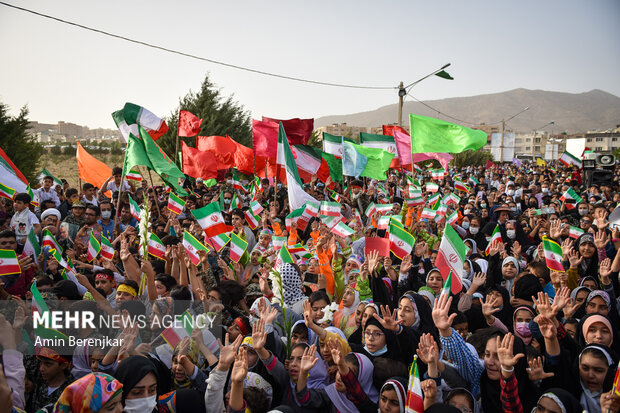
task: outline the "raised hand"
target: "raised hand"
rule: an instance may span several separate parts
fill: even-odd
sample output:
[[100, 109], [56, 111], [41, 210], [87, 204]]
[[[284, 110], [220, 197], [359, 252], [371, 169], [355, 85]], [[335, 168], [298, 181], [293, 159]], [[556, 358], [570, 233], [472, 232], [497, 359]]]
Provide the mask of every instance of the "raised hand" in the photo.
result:
[[379, 252], [377, 251], [372, 251], [366, 256], [366, 260], [368, 263], [369, 272], [374, 273], [379, 263]]
[[252, 333], [253, 347], [258, 352], [259, 350], [264, 349], [265, 343], [266, 345], [267, 334], [265, 331], [265, 321], [261, 319], [255, 323]]
[[511, 333], [507, 333], [503, 338], [496, 337], [497, 349], [498, 356], [502, 369], [502, 375], [507, 378], [511, 376], [514, 373], [512, 371], [519, 360], [525, 356], [522, 352], [514, 356], [513, 351], [514, 337]]
[[433, 338], [431, 334], [427, 333], [421, 336], [416, 352], [421, 361], [427, 365], [434, 364], [438, 363], [439, 357], [438, 345]]
[[475, 273], [472, 279], [472, 287], [475, 287], [475, 290], [484, 285], [485, 285], [487, 276], [483, 273], [481, 272], [477, 272], [479, 273]]
[[541, 292], [537, 292], [538, 299], [532, 296], [533, 303], [534, 302], [539, 313], [550, 320], [555, 319], [557, 312], [557, 308], [555, 308], [551, 305], [548, 294]]
[[436, 298], [432, 312], [432, 316], [436, 326], [443, 337], [448, 337], [452, 334], [452, 330], [451, 326], [454, 319], [457, 315], [456, 313], [449, 315], [450, 305], [452, 301], [452, 297], [448, 297], [448, 295], [442, 295], [438, 298]]
[[539, 355], [539, 357], [531, 359], [528, 363], [529, 367], [526, 369], [528, 374], [529, 380], [534, 382], [552, 377], [554, 376], [554, 373], [549, 373], [544, 371], [542, 359]]
[[493, 316], [493, 314], [494, 314], [500, 310], [499, 307], [496, 307], [498, 303], [499, 299], [499, 298], [495, 296], [491, 297], [487, 295], [483, 301], [482, 302], [482, 312], [485, 317], [487, 320]]
[[568, 319], [568, 318], [572, 318], [573, 315], [582, 304], [577, 302], [577, 301], [572, 298], [569, 298], [568, 302], [564, 309], [563, 308], [564, 317]]
[[347, 365], [344, 362], [344, 357], [342, 356], [342, 352], [340, 344], [334, 339], [330, 339], [327, 341], [327, 345], [330, 351], [334, 364], [341, 368]]
[[424, 408], [425, 410], [435, 403], [437, 395], [437, 385], [434, 379], [427, 379], [420, 383], [422, 390], [424, 394]]
[[231, 374], [231, 382], [242, 383], [246, 376], [248, 372], [247, 351], [246, 347], [241, 347], [237, 353], [234, 358], [234, 363], [233, 368]]
[[602, 261], [601, 262], [599, 268], [599, 276], [600, 274], [602, 284], [607, 285], [611, 283], [610, 277], [612, 273], [611, 266], [612, 264], [610, 259], [608, 258], [607, 258]]
[[300, 371], [299, 375], [306, 375], [316, 364], [320, 360], [316, 356], [316, 345], [313, 345], [305, 349], [301, 360]]
[[513, 256], [518, 259], [520, 259], [522, 250], [522, 247], [518, 241], [514, 241], [511, 251]]
[[383, 318], [382, 318], [377, 314], [373, 314], [373, 317], [379, 321], [379, 323], [386, 329], [396, 332], [401, 328], [399, 327], [405, 320], [396, 320], [397, 316], [397, 312], [396, 308], [392, 313], [387, 305], [385, 305], [380, 307]]
[[409, 271], [412, 267], [412, 256], [410, 255], [406, 255], [408, 256], [404, 257], [401, 263], [400, 268], [400, 272], [403, 273], [408, 273]]
[[568, 238], [564, 240], [561, 245], [562, 251], [562, 253], [564, 257], [568, 257], [572, 249], [572, 239], [570, 238]]
[[543, 337], [548, 340], [552, 340], [556, 337], [557, 331], [553, 321], [542, 315], [537, 315], [535, 320], [539, 326], [540, 331]]
[[567, 287], [561, 287], [556, 293], [552, 306], [553, 309], [556, 314], [564, 309], [569, 302], [570, 298], [570, 292], [571, 290]]
[[583, 261], [583, 257], [573, 248], [568, 255], [569, 262], [570, 264], [570, 268], [578, 268], [578, 267], [581, 263]]
[[229, 336], [226, 332], [225, 339], [225, 345], [222, 345], [221, 341], [218, 339], [220, 346], [219, 358], [218, 369], [221, 371], [228, 371], [234, 360], [238, 349], [242, 341], [243, 336], [239, 335], [236, 340], [232, 343], [229, 342]]
[[562, 229], [562, 223], [559, 219], [552, 222], [550, 223], [549, 230], [549, 234], [550, 238], [556, 239], [556, 240], [560, 238]]
[[309, 328], [315, 324], [314, 321], [311, 316], [311, 305], [309, 301], [310, 300], [307, 300], [303, 302], [303, 307], [304, 311], [303, 315], [306, 326]]
[[597, 249], [605, 249], [606, 246], [609, 241], [609, 236], [608, 236], [606, 231], [601, 229], [599, 229], [599, 230], [594, 236], [594, 243]]
[[418, 243], [417, 243], [414, 248], [414, 254], [419, 257], [422, 257], [428, 250], [428, 246], [426, 242], [422, 241]]

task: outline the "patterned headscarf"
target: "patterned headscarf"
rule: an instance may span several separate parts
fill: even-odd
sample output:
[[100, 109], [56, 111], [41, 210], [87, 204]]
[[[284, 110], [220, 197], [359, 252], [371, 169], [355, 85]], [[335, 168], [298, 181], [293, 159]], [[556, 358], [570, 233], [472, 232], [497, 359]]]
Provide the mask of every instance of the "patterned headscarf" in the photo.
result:
[[53, 413], [86, 413], [97, 412], [109, 401], [122, 394], [122, 384], [111, 376], [103, 373], [91, 373], [75, 381], [67, 386], [54, 406]]
[[286, 263], [281, 266], [280, 273], [282, 278], [284, 302], [289, 307], [293, 306], [296, 303], [306, 298], [302, 291], [302, 284], [301, 279], [296, 269], [290, 263]]
[[253, 387], [264, 390], [268, 397], [269, 403], [270, 405], [273, 397], [273, 389], [271, 385], [268, 381], [258, 374], [253, 372], [248, 372], [243, 382], [245, 388], [249, 387]]

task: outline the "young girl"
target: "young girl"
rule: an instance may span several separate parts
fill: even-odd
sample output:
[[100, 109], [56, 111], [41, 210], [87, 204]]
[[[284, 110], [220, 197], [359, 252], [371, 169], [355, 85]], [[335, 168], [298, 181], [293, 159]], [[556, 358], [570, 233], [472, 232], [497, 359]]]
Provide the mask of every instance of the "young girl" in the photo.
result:
[[121, 413], [123, 410], [122, 400], [123, 386], [120, 382], [109, 375], [101, 373], [90, 373], [75, 381], [65, 388], [54, 407], [53, 413], [93, 413], [97, 412], [108, 413]]
[[355, 313], [360, 303], [360, 295], [356, 288], [356, 283], [347, 286], [343, 295], [341, 304], [343, 308], [334, 313], [333, 324], [343, 332], [347, 338], [355, 331], [356, 327]]

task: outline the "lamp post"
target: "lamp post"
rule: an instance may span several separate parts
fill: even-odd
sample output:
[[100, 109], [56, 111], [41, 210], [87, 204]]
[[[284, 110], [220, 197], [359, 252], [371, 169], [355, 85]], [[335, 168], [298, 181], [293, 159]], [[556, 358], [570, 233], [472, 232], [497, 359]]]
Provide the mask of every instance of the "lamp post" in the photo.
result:
[[532, 156], [534, 156], [534, 151], [536, 140], [535, 140], [537, 136], [537, 130], [541, 130], [550, 125], [554, 125], [555, 123], [554, 121], [550, 121], [544, 125], [534, 130], [534, 135], [532, 145]]
[[446, 73], [441, 74], [445, 68], [449, 67], [452, 63], [447, 63], [447, 64], [427, 75], [413, 82], [406, 86], [403, 85], [405, 84], [401, 81], [398, 87], [399, 104], [398, 105], [398, 125], [402, 127], [402, 113], [404, 98], [408, 93], [409, 89], [424, 80], [434, 75], [438, 75], [443, 78], [451, 80], [453, 79]]
[[[505, 122], [509, 121], [524, 112], [528, 110], [529, 110], [529, 106], [524, 108], [520, 111], [507, 119], [502, 119], [502, 129], [501, 133], [500, 150], [500, 157], [499, 162], [503, 162], [503, 156], [504, 140], [505, 126]], [[513, 142], [513, 146], [514, 148], [514, 144]]]

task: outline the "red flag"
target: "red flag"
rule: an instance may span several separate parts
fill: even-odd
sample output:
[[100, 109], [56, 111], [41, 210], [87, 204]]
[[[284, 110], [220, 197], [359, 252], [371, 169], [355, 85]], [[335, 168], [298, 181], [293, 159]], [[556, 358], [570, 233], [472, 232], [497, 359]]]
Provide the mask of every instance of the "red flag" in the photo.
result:
[[493, 162], [489, 160], [489, 161], [486, 162], [486, 168], [489, 169], [495, 166], [496, 166]]
[[190, 137], [198, 135], [200, 133], [202, 121], [204, 120], [199, 118], [190, 112], [184, 110], [180, 110], [179, 116], [178, 127], [178, 137]]
[[278, 125], [281, 121], [290, 145], [307, 144], [308, 141], [314, 129], [314, 119], [305, 119], [295, 118], [286, 120], [264, 117], [263, 115], [262, 120], [264, 122], [274, 122]]
[[277, 158], [277, 153], [279, 124], [275, 122], [265, 121], [259, 121], [253, 119], [252, 122], [253, 148], [255, 156], [265, 156], [271, 158]]
[[235, 154], [237, 150], [237, 143], [227, 136], [226, 137], [218, 136], [198, 136], [196, 140], [196, 146], [199, 151], [208, 151], [212, 152], [217, 160], [217, 169], [219, 170], [228, 169], [235, 166]]
[[212, 179], [210, 178], [217, 179], [217, 160], [214, 154], [210, 151], [201, 151], [190, 147], [182, 140], [182, 159], [183, 173], [195, 178]]

